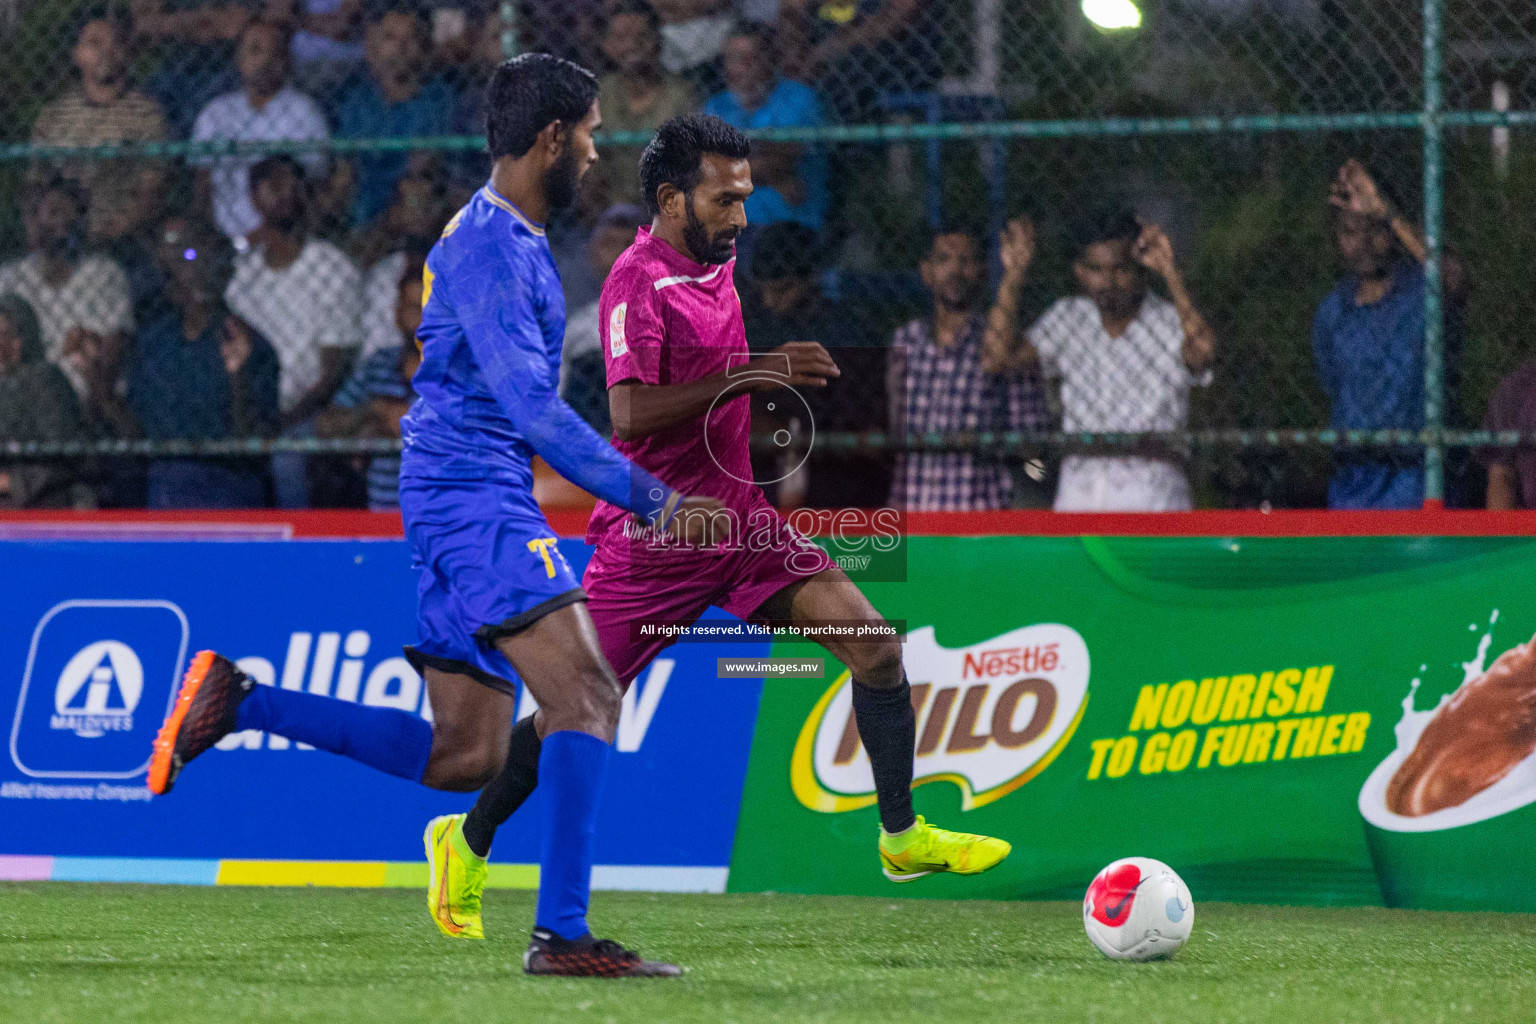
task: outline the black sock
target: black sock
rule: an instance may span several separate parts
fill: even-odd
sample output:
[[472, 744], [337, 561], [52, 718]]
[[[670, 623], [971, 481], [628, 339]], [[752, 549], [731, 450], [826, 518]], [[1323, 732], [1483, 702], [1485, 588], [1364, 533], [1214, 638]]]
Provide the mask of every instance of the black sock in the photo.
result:
[[869, 688], [854, 679], [852, 701], [859, 735], [871, 761], [882, 825], [887, 832], [901, 832], [915, 823], [911, 795], [915, 741], [915, 715], [911, 705], [910, 686], [905, 678], [898, 688], [880, 690]]
[[463, 826], [464, 838], [471, 851], [482, 858], [487, 856], [497, 829], [522, 805], [537, 786], [541, 741], [536, 730], [532, 714], [516, 722], [511, 731], [507, 758], [502, 771], [483, 788], [475, 804], [467, 814]]

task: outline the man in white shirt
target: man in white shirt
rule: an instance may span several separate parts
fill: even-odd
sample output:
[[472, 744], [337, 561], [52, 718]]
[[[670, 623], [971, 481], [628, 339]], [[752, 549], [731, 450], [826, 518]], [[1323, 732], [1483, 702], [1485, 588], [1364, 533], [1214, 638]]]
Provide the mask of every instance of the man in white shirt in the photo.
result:
[[381, 350], [399, 348], [400, 340], [397, 311], [402, 275], [413, 261], [421, 261], [438, 240], [444, 226], [458, 208], [448, 200], [440, 177], [430, 167], [410, 170], [396, 185], [394, 199], [382, 217], [354, 239], [351, 254], [365, 268], [363, 346], [359, 359], [359, 365]]
[[[361, 340], [362, 280], [357, 266], [330, 242], [306, 236], [303, 174], [294, 158], [276, 155], [260, 161], [251, 171], [252, 196], [263, 223], [250, 237], [251, 249], [237, 260], [235, 274], [225, 295], [230, 309], [270, 342], [280, 363], [279, 404], [284, 437], [311, 437], [313, 416], [327, 406], [344, 379]], [[308, 494], [303, 457], [284, 453], [273, 457], [273, 472], [279, 507], [298, 508], [306, 506]]]
[[[1044, 377], [1059, 384], [1063, 431], [1098, 433], [1172, 432], [1187, 427], [1191, 389], [1210, 384], [1216, 344], [1214, 334], [1192, 301], [1174, 260], [1171, 244], [1162, 229], [1124, 210], [1094, 219], [1080, 231], [1073, 273], [1083, 294], [1058, 300], [1028, 329], [1027, 342], [1017, 336], [1018, 296], [1034, 253], [1033, 228], [1013, 224], [1002, 246], [1006, 303], [1001, 298], [988, 328], [991, 361], [1015, 369], [1037, 363]], [[1070, 455], [1063, 460], [1054, 508], [1058, 511], [1183, 511], [1193, 507], [1190, 485], [1183, 466], [1169, 457]], [[1147, 290], [1149, 271], [1163, 280], [1172, 302]]]
[[[114, 384], [124, 343], [135, 327], [127, 275], [114, 261], [98, 255], [81, 255], [89, 202], [82, 187], [60, 176], [28, 189], [24, 216], [29, 254], [0, 267], [0, 294], [14, 294], [26, 300], [37, 315], [46, 357], [62, 369], [81, 398], [89, 398], [91, 380], [100, 375]], [[99, 354], [88, 366], [82, 355], [87, 351]]]
[[[724, 42], [737, 21], [730, 0], [663, 0], [653, 4], [661, 22], [662, 64], [672, 74], [693, 77], [708, 73], [711, 65], [719, 56]], [[710, 80], [707, 92], [717, 91], [718, 83]]]
[[[241, 34], [235, 58], [243, 89], [216, 97], [199, 114], [194, 129], [194, 141], [309, 141], [329, 138], [329, 131], [319, 105], [310, 97], [289, 87], [289, 31], [274, 21], [251, 21]], [[197, 192], [205, 207], [210, 204], [219, 227], [239, 246], [261, 225], [261, 217], [251, 201], [249, 173], [259, 156], [198, 157]], [[323, 175], [326, 164], [324, 153], [312, 152], [298, 158], [310, 177]]]

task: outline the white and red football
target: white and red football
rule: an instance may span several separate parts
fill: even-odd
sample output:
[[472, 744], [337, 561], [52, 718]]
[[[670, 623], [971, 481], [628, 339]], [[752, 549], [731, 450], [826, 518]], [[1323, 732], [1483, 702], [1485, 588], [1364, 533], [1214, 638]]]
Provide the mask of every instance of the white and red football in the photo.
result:
[[1143, 961], [1170, 957], [1182, 947], [1193, 931], [1194, 909], [1189, 889], [1175, 871], [1158, 860], [1131, 856], [1111, 863], [1096, 876], [1084, 896], [1083, 917], [1087, 936], [1104, 955], [1115, 960]]

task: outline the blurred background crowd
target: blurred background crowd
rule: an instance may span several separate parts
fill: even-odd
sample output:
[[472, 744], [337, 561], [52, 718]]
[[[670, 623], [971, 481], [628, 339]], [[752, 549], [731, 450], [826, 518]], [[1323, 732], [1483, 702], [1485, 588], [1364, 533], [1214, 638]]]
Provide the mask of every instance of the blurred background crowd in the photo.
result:
[[[813, 444], [809, 459], [765, 445], [757, 469], [780, 505], [1175, 510], [1203, 507], [1414, 508], [1426, 497], [1421, 445], [1339, 446], [1320, 430], [1419, 431], [1427, 422], [1422, 130], [1399, 119], [1421, 106], [1421, 4], [1390, 0], [1164, 0], [1141, 11], [1128, 0], [1015, 4], [1005, 0], [143, 0], [100, 6], [66, 0], [0, 0], [5, 55], [0, 202], [0, 412], [0, 506], [93, 508], [394, 507], [399, 419], [411, 402], [423, 258], [449, 217], [485, 181], [483, 83], [507, 53], [538, 49], [574, 59], [599, 74], [605, 144], [575, 208], [549, 227], [569, 312], [561, 393], [599, 431], [609, 429], [595, 301], [604, 276], [645, 220], [634, 169], [646, 135], [674, 114], [702, 109], [745, 129], [789, 129], [754, 143], [752, 195], [736, 271], [753, 348], [814, 339], [830, 348], [844, 376], [791, 413], [758, 405], [763, 434], [788, 426], [795, 438], [1020, 431], [1033, 439], [1006, 450], [928, 452]], [[1529, 125], [1447, 130], [1442, 314], [1444, 426], [1535, 432], [1536, 154]], [[1536, 16], [1513, 5], [1468, 1], [1448, 5], [1444, 86], [1450, 107], [1520, 111], [1536, 102]], [[1536, 454], [1467, 443], [1446, 449], [1445, 500], [1457, 507], [1536, 507]], [[295, 441], [277, 453], [190, 455], [182, 442]], [[1269, 119], [1341, 112], [1379, 115], [1377, 122], [1319, 130]], [[1189, 431], [1253, 431], [1254, 443], [1193, 444]], [[24, 443], [81, 443], [78, 455], [29, 456]], [[303, 441], [362, 441], [346, 454], [304, 454]], [[1236, 115], [1247, 123], [1180, 128], [1165, 119]], [[1109, 449], [1072, 443], [1103, 433], [1140, 436]], [[1163, 119], [1163, 130], [1137, 130], [1129, 117]], [[1283, 444], [1266, 430], [1315, 434]]]

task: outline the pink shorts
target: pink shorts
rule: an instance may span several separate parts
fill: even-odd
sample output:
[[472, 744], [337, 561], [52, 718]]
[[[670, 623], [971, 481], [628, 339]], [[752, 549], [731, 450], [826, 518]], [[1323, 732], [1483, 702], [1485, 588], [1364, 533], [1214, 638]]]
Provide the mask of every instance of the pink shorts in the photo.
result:
[[781, 543], [765, 550], [754, 550], [746, 544], [736, 549], [709, 552], [685, 549], [653, 550], [616, 532], [600, 540], [583, 576], [587, 607], [597, 630], [602, 650], [620, 682], [626, 687], [660, 651], [674, 642], [668, 637], [641, 636], [639, 626], [644, 622], [693, 623], [712, 605], [746, 621], [776, 592], [835, 566], [822, 549], [803, 541]]

